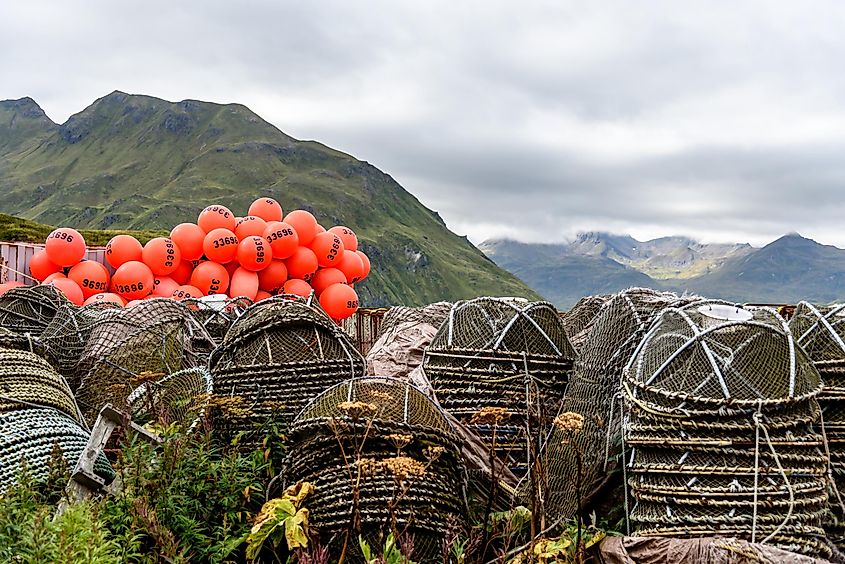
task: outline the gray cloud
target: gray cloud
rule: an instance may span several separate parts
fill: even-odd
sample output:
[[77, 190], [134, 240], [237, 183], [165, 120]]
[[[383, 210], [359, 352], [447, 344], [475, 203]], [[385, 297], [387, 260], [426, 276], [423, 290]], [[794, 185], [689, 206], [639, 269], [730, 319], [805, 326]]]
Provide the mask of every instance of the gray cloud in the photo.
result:
[[0, 99], [30, 95], [58, 122], [115, 88], [177, 100], [187, 98], [244, 103], [292, 136], [321, 141], [378, 165], [441, 215], [452, 228], [478, 241], [495, 235], [556, 242], [584, 229], [612, 230], [647, 237], [683, 233], [711, 240], [764, 242], [792, 230], [845, 247], [845, 232], [840, 227], [845, 205], [845, 76], [840, 69], [845, 56], [845, 4], [833, 1], [802, 5], [791, 2], [427, 2], [282, 2], [277, 0], [125, 3], [80, 0], [0, 5]]

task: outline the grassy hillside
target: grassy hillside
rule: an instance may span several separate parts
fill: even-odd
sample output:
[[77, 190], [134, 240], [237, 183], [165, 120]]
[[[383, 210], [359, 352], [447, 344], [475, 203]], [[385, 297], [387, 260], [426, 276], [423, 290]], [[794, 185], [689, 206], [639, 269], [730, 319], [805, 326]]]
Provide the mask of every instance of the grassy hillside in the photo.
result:
[[298, 141], [286, 135], [240, 104], [221, 105], [189, 100], [173, 103], [150, 97], [115, 92], [98, 100], [60, 126], [49, 121], [34, 101], [28, 99], [0, 102], [0, 211], [44, 223], [95, 229], [159, 230], [193, 219], [203, 207], [214, 202], [229, 206], [237, 214], [244, 214], [250, 202], [263, 194], [277, 198], [285, 209], [304, 208], [314, 213], [323, 225], [345, 224], [357, 232], [363, 248], [372, 258], [373, 274], [359, 289], [363, 302], [369, 305], [404, 303], [410, 305], [489, 294], [537, 297], [525, 284], [490, 261], [467, 240], [450, 232], [437, 214], [428, 209], [390, 177], [369, 164], [315, 142]]

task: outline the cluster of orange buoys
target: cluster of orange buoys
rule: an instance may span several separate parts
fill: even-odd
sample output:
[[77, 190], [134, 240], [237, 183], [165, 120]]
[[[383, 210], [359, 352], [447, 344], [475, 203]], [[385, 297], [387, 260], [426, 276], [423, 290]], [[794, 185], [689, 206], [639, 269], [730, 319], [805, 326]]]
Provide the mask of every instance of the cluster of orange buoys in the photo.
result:
[[237, 217], [224, 205], [210, 205], [201, 212], [196, 223], [183, 223], [173, 228], [169, 237], [153, 238], [144, 245], [130, 235], [118, 235], [106, 246], [106, 260], [115, 270], [112, 276], [104, 265], [92, 260], [85, 260], [86, 244], [80, 232], [69, 228], [58, 228], [48, 236], [44, 250], [36, 252], [29, 263], [32, 276], [41, 283], [55, 286], [77, 305], [108, 300], [123, 305], [154, 297], [181, 299], [217, 294], [259, 300], [278, 294], [315, 295], [326, 312], [337, 321], [351, 315], [358, 309], [358, 296], [352, 285], [366, 278], [370, 270], [370, 260], [358, 247], [357, 237], [351, 229], [341, 226], [324, 229], [310, 212], [302, 210], [292, 211], [285, 215], [280, 204], [269, 197], [254, 201], [245, 216]]

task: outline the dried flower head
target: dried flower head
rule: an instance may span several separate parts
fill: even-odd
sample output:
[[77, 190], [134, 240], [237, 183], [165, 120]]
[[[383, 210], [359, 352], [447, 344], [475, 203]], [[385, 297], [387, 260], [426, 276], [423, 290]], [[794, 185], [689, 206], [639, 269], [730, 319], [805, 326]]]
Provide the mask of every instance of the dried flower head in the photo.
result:
[[554, 418], [554, 425], [556, 429], [563, 431], [567, 431], [573, 434], [578, 433], [583, 428], [584, 416], [575, 412], [564, 412]]
[[410, 476], [420, 477], [425, 475], [426, 471], [425, 466], [420, 462], [412, 458], [404, 456], [397, 456], [397, 457], [386, 459], [379, 462], [379, 466], [383, 472], [391, 474], [398, 482], [404, 482]]
[[341, 435], [349, 430], [349, 424], [343, 420], [335, 417], [330, 417], [332, 418], [328, 418], [327, 423], [328, 427], [337, 435]]
[[392, 443], [397, 450], [401, 450], [410, 444], [413, 439], [412, 435], [394, 433], [387, 435], [387, 439]]
[[379, 463], [375, 459], [369, 458], [362, 458], [355, 462], [359, 469], [360, 475], [365, 476], [372, 476], [379, 472], [380, 468]]
[[209, 407], [227, 418], [240, 418], [249, 416], [251, 412], [244, 398], [240, 396], [212, 396], [209, 401]]
[[394, 398], [392, 395], [386, 392], [378, 390], [370, 390], [367, 395], [372, 399], [379, 400], [383, 402], [390, 401]]
[[430, 462], [433, 462], [439, 459], [445, 451], [445, 448], [441, 446], [428, 446], [423, 451], [425, 455]]
[[497, 425], [509, 419], [512, 414], [506, 408], [489, 406], [483, 407], [472, 416], [471, 421], [472, 424], [480, 424]]
[[377, 412], [377, 405], [370, 403], [366, 403], [358, 401], [353, 402], [347, 401], [339, 404], [338, 407], [352, 419], [355, 420], [365, 417], [369, 417], [375, 415]]

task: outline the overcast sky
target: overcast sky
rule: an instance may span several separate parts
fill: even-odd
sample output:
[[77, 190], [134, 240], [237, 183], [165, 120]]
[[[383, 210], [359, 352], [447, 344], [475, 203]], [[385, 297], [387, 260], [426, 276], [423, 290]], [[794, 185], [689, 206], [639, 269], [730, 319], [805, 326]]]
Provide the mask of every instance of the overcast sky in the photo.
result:
[[845, 245], [845, 2], [633, 1], [534, 2], [264, 1], [133, 2], [78, 0], [0, 2], [0, 99], [32, 96], [57, 123], [115, 89], [176, 100], [188, 98], [243, 103], [290, 135], [322, 142], [373, 163], [442, 215], [451, 229], [477, 242], [501, 235], [531, 241], [560, 241], [584, 230], [606, 230], [646, 238], [681, 233], [712, 241], [766, 242], [794, 230], [823, 242]]

